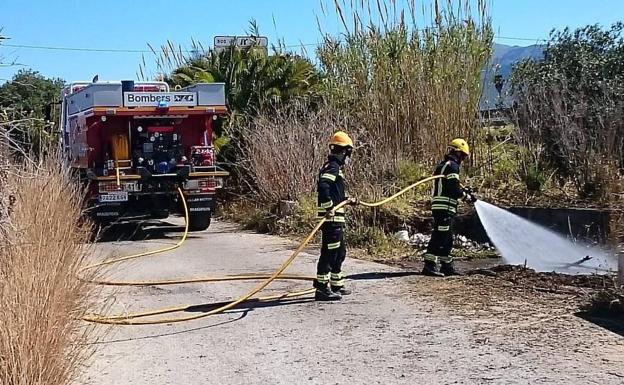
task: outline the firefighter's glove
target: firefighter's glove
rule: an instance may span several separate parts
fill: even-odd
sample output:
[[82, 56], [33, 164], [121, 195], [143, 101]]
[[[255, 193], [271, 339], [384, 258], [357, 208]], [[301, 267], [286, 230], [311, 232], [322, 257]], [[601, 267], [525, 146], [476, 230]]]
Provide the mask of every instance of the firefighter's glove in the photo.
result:
[[333, 219], [333, 218], [335, 215], [334, 211], [331, 209], [327, 211], [325, 215], [325, 219], [329, 220]]
[[463, 190], [465, 194], [464, 201], [471, 204], [474, 204], [478, 199], [476, 195], [470, 187], [467, 187], [463, 189]]
[[356, 198], [350, 198], [347, 200], [348, 202], [347, 204], [351, 206], [356, 206], [360, 204], [360, 201]]

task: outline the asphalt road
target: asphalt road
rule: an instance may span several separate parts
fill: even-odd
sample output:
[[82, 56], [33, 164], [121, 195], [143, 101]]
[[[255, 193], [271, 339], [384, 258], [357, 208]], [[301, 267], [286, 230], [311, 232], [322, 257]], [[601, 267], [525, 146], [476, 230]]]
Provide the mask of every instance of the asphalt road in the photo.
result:
[[[436, 298], [431, 279], [376, 263], [349, 259], [344, 263], [353, 294], [336, 303], [318, 303], [306, 297], [284, 303], [272, 303], [254, 307], [241, 307], [223, 314], [183, 323], [148, 326], [113, 326], [100, 328], [101, 337], [83, 382], [94, 384], [461, 384], [624, 384], [624, 344], [620, 336], [578, 319], [557, 320], [562, 328], [579, 328], [579, 332], [558, 342], [544, 344], [541, 334], [521, 333], [511, 341], [501, 332], [494, 331], [501, 321], [495, 314], [480, 314], [477, 318], [468, 316]], [[175, 251], [122, 264], [110, 270], [110, 277], [116, 279], [165, 279], [250, 272], [271, 272], [290, 255], [296, 244], [282, 238], [241, 231], [233, 224], [215, 222], [208, 231], [193, 234], [183, 246]], [[253, 286], [254, 282], [103, 289], [102, 302], [112, 302], [107, 311], [111, 313], [132, 312], [183, 304], [187, 305], [234, 299]], [[179, 227], [163, 226], [139, 232], [133, 238], [146, 240], [102, 242], [94, 259], [152, 249], [174, 243], [181, 235]], [[315, 275], [316, 251], [312, 249], [297, 259], [288, 272]], [[309, 282], [275, 282], [265, 293], [273, 293], [308, 288]], [[527, 330], [536, 329], [528, 323]]]

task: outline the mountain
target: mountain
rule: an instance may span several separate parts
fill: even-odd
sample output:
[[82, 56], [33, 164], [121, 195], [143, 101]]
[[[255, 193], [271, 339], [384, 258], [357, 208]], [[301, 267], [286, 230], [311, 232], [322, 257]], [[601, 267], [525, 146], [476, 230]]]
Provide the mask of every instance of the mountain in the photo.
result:
[[[525, 59], [542, 60], [545, 46], [543, 45], [533, 45], [524, 47], [516, 46], [511, 46], [495, 43], [493, 49], [493, 53], [489, 63], [484, 73], [483, 82], [484, 89], [480, 103], [481, 110], [495, 108], [499, 98], [498, 93], [494, 85], [495, 68], [499, 65], [499, 72], [505, 80], [508, 80], [513, 70], [513, 66], [517, 63]], [[502, 92], [505, 105], [510, 105], [512, 100], [509, 94], [509, 84], [506, 82]]]

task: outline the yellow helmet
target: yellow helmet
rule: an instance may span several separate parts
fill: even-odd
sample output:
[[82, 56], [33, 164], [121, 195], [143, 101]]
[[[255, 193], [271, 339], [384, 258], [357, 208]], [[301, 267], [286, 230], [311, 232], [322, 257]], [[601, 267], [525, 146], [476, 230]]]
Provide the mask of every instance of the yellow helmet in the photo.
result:
[[449, 148], [463, 153], [467, 155], [470, 155], [470, 149], [468, 144], [465, 140], [460, 138], [455, 138], [457, 139], [452, 140], [450, 144], [449, 143]]
[[345, 147], [352, 147], [354, 146], [353, 141], [349, 136], [348, 134], [342, 131], [337, 131], [332, 137], [329, 143], [331, 145], [333, 145]]

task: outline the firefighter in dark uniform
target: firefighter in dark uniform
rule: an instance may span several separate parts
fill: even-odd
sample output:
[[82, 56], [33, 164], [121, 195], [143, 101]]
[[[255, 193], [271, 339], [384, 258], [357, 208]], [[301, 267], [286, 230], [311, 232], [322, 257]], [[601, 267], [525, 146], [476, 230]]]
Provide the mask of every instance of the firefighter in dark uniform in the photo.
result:
[[350, 294], [349, 290], [345, 289], [345, 277], [342, 271], [342, 264], [346, 256], [346, 245], [344, 241], [345, 213], [345, 207], [341, 208], [332, 213], [333, 207], [348, 199], [350, 204], [357, 204], [357, 200], [347, 198], [343, 167], [351, 155], [353, 148], [353, 141], [345, 132], [337, 131], [330, 140], [330, 153], [327, 160], [320, 170], [318, 180], [317, 190], [318, 194], [318, 218], [326, 218], [326, 222], [321, 226], [322, 236], [322, 244], [321, 253], [317, 267], [317, 276], [312, 285], [316, 288], [315, 299], [320, 301], [339, 300], [344, 295]]
[[[451, 254], [453, 243], [453, 223], [457, 210], [459, 198], [473, 204], [477, 199], [470, 189], [461, 187], [459, 179], [460, 163], [470, 155], [470, 150], [466, 140], [457, 138], [450, 143], [445, 159], [436, 166], [434, 175], [444, 175], [444, 178], [434, 180], [432, 202], [432, 212], [434, 220], [434, 229], [424, 257], [424, 263], [423, 274], [431, 276], [442, 276], [457, 275]], [[440, 262], [440, 270], [438, 270], [438, 262]]]

